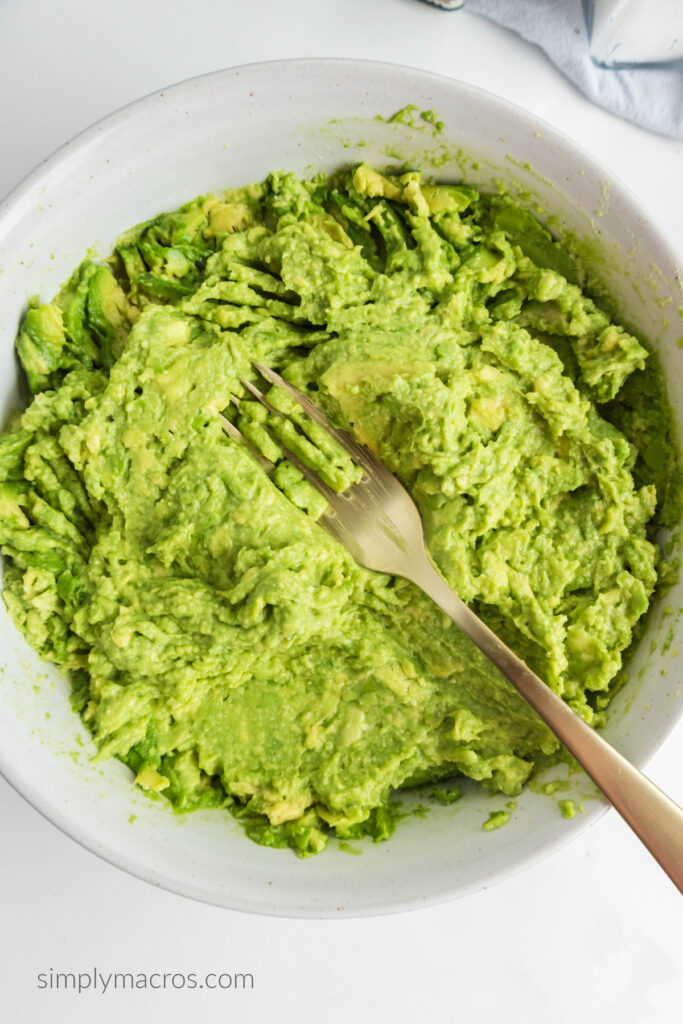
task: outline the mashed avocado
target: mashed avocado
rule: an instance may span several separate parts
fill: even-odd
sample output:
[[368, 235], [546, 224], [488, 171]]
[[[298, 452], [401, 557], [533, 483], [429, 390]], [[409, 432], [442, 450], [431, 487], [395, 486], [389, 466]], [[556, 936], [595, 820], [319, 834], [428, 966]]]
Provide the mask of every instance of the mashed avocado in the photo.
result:
[[[469, 185], [427, 185], [416, 171], [389, 178], [364, 166], [307, 181], [276, 172], [265, 183], [199, 199], [128, 231], [106, 262], [85, 261], [52, 302], [29, 308], [16, 344], [34, 400], [0, 438], [0, 543], [5, 554], [4, 599], [16, 624], [36, 650], [68, 671], [73, 683], [73, 703], [92, 733], [101, 760], [115, 755], [132, 767], [139, 786], [167, 797], [177, 809], [227, 806], [257, 841], [307, 854], [322, 850], [329, 835], [385, 837], [394, 828], [389, 795], [399, 787], [461, 774], [514, 797], [538, 765], [558, 755], [558, 742], [510, 686], [446, 617], [410, 583], [363, 569], [315, 523], [321, 501], [280, 454], [260, 406], [249, 399], [239, 378], [254, 378], [253, 359], [267, 364], [310, 393], [332, 419], [374, 450], [403, 480], [420, 506], [431, 556], [454, 589], [588, 722], [599, 724], [624, 656], [657, 583], [659, 558], [652, 531], [667, 515], [667, 486], [677, 478], [665, 394], [653, 356], [587, 296], [581, 269], [533, 217], [504, 195], [481, 195]], [[353, 468], [318, 435], [295, 430], [338, 488], [353, 478]], [[277, 467], [272, 477], [220, 428], [222, 410]]]

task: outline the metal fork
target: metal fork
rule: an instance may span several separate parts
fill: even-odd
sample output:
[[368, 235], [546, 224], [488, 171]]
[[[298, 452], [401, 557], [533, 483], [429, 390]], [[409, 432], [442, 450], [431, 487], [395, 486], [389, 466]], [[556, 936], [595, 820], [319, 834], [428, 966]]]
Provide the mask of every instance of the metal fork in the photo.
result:
[[[268, 367], [255, 363], [254, 367], [265, 380], [287, 392], [313, 421], [325, 429], [364, 471], [362, 479], [341, 493], [334, 491], [278, 438], [277, 442], [284, 455], [325, 498], [329, 507], [317, 521], [331, 536], [345, 546], [356, 562], [369, 569], [403, 577], [421, 588], [482, 651], [545, 722], [642, 841], [681, 892], [683, 892], [683, 811], [591, 728], [520, 659], [516, 656], [448, 586], [427, 556], [420, 514], [411, 497], [385, 465], [369, 450], [344, 431], [334, 427], [310, 399]], [[225, 431], [234, 439], [248, 448], [267, 472], [275, 467], [253, 450], [238, 429], [224, 417], [220, 417]], [[283, 416], [254, 384], [244, 379], [241, 384], [270, 412]]]

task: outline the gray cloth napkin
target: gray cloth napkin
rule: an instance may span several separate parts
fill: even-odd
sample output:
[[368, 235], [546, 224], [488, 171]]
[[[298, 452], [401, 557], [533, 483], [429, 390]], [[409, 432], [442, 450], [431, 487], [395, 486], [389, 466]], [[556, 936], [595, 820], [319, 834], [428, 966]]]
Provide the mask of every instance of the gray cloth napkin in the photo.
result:
[[616, 115], [652, 131], [679, 139], [683, 139], [683, 71], [671, 68], [654, 69], [612, 70], [600, 68], [591, 60], [584, 14], [581, 0], [425, 0], [450, 11], [464, 6], [468, 12], [484, 16], [516, 32], [527, 40], [540, 46], [555, 64], [589, 99]]

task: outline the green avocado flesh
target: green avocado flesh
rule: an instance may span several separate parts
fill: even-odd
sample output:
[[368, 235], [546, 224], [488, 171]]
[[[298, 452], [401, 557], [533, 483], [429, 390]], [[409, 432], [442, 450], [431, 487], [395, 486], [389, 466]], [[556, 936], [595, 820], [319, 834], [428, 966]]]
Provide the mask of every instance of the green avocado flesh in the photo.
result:
[[[405, 580], [365, 570], [315, 523], [325, 504], [281, 454], [277, 437], [301, 451], [338, 491], [356, 479], [351, 462], [273, 390], [270, 399], [294, 415], [290, 424], [265, 412], [239, 382], [257, 379], [255, 359], [279, 371], [384, 460], [406, 485], [419, 505], [430, 555], [447, 581], [587, 722], [599, 725], [638, 621], [646, 611], [662, 568], [653, 530], [671, 517], [676, 465], [664, 388], [653, 355], [587, 297], [582, 269], [533, 217], [505, 195], [485, 195], [466, 185], [427, 185], [416, 171], [391, 177], [363, 166], [307, 181], [279, 172], [260, 184], [198, 199], [127, 232], [106, 262], [83, 262], [53, 301], [28, 309], [16, 345], [34, 399], [0, 437], [0, 542], [5, 555], [4, 598], [13, 620], [35, 650], [70, 673], [75, 707], [94, 736], [99, 760], [116, 756], [131, 766], [139, 785], [183, 810], [212, 806], [230, 809], [257, 842], [315, 854], [335, 831], [342, 838], [390, 836], [396, 815], [389, 797], [396, 788], [460, 774], [513, 797], [537, 768], [560, 756], [559, 743], [514, 690], [428, 598]], [[276, 468], [272, 476], [220, 427], [222, 411]]]

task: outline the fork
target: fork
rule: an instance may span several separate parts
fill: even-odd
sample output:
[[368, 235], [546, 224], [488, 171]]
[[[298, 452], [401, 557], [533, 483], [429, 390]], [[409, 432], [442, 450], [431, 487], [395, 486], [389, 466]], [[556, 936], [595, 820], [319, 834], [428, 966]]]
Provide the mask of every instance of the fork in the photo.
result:
[[[600, 736], [551, 689], [454, 593], [432, 564], [426, 550], [421, 519], [416, 504], [398, 480], [375, 455], [346, 432], [333, 426], [319, 408], [304, 394], [265, 365], [252, 364], [267, 382], [284, 390], [312, 420], [330, 434], [363, 472], [362, 478], [342, 492], [336, 492], [278, 438], [277, 443], [284, 456], [327, 501], [328, 507], [316, 522], [347, 549], [356, 562], [369, 569], [407, 578], [429, 596], [488, 658], [538, 714], [637, 835], [683, 894], [683, 811], [676, 804]], [[233, 439], [247, 448], [267, 473], [275, 466], [252, 448], [241, 433], [225, 416], [220, 417], [224, 431]], [[263, 406], [278, 417], [286, 415], [270, 403], [258, 387], [246, 379], [240, 383]]]

